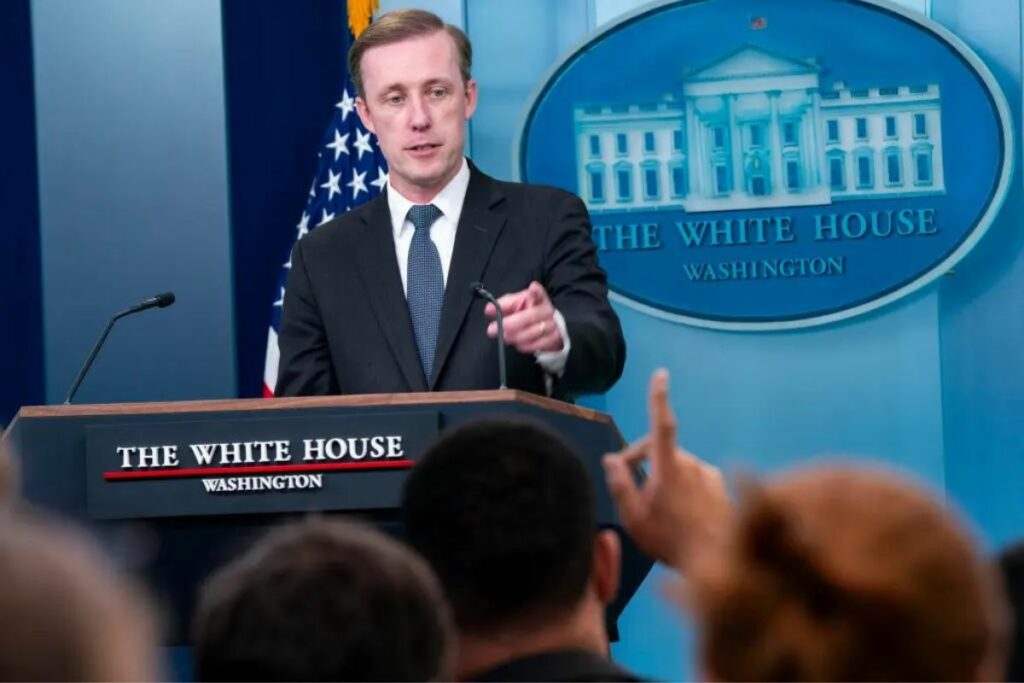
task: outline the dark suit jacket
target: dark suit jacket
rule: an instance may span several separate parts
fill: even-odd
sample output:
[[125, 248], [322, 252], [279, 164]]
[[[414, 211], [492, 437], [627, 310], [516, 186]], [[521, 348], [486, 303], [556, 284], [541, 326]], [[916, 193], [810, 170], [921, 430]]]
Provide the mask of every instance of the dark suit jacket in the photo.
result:
[[595, 681], [618, 682], [643, 681], [637, 675], [618, 666], [609, 660], [597, 654], [584, 651], [565, 650], [541, 653], [510, 661], [486, 671], [469, 676], [469, 680], [482, 682], [515, 681]]
[[[498, 296], [526, 288], [533, 279], [543, 284], [566, 322], [572, 345], [563, 377], [555, 382], [554, 396], [565, 398], [607, 390], [621, 375], [625, 358], [625, 346], [619, 321], [608, 301], [606, 274], [598, 267], [588, 214], [579, 197], [555, 188], [500, 182], [471, 167], [471, 176], [457, 231], [443, 302], [432, 380], [429, 387], [424, 379], [396, 259], [393, 232], [386, 193], [314, 230], [294, 245], [279, 337], [280, 360], [276, 396], [496, 389], [499, 385], [496, 341], [486, 336], [485, 302], [471, 293], [470, 284], [479, 281]], [[508, 387], [545, 394], [544, 374], [533, 355], [507, 349]]]

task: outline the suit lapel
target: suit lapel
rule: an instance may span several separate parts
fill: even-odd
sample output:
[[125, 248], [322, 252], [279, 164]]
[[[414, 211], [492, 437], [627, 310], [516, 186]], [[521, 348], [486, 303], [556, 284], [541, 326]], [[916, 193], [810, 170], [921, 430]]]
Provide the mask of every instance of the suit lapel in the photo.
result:
[[415, 342], [412, 326], [397, 264], [393, 230], [385, 191], [381, 193], [365, 216], [364, 234], [361, 240], [356, 266], [365, 284], [369, 303], [384, 334], [388, 346], [399, 365], [411, 391], [423, 391], [427, 389]]
[[455, 340], [476, 297], [470, 289], [471, 283], [479, 281], [487, 265], [496, 242], [505, 224], [507, 216], [493, 209], [505, 199], [494, 181], [480, 172], [471, 164], [471, 177], [456, 233], [455, 243], [444, 295], [434, 365], [434, 372], [429, 389], [434, 389], [449, 357]]

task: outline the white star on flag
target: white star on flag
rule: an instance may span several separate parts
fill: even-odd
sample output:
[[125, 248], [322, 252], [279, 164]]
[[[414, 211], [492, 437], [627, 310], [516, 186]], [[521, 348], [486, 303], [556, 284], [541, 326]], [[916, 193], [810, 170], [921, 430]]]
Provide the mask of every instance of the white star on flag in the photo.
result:
[[329, 176], [327, 181], [319, 186], [329, 191], [328, 202], [337, 194], [341, 192], [339, 184], [342, 176], [341, 173], [336, 174], [332, 171], [329, 171]]
[[353, 192], [352, 196], [354, 201], [358, 196], [360, 191], [364, 192], [368, 192], [367, 188], [364, 181], [367, 172], [354, 173], [352, 181], [351, 181], [345, 185], [352, 188]]
[[358, 158], [360, 162], [364, 153], [374, 153], [370, 141], [370, 133], [368, 132], [364, 133], [357, 129], [356, 134], [357, 138], [354, 144], [359, 151]]
[[378, 176], [375, 180], [371, 181], [370, 185], [376, 187], [379, 191], [383, 189], [388, 180], [388, 174], [383, 167], [378, 166]]
[[349, 154], [349, 150], [347, 145], [348, 133], [343, 136], [339, 135], [339, 130], [335, 129], [334, 134], [334, 141], [326, 145], [327, 148], [333, 149], [335, 153], [334, 160], [336, 163], [341, 154]]
[[317, 225], [321, 225], [331, 220], [335, 217], [335, 213], [328, 213], [325, 209], [323, 212], [321, 221]]
[[281, 286], [280, 291], [279, 298], [272, 304], [276, 307], [283, 307], [283, 301], [285, 294], [285, 288]]
[[310, 218], [307, 212], [304, 211], [302, 217], [300, 221], [297, 225], [298, 234], [296, 239], [300, 239], [304, 236], [309, 232], [309, 222]]
[[341, 100], [335, 106], [341, 110], [342, 121], [346, 120], [348, 115], [354, 110], [355, 105], [355, 101], [346, 89]]

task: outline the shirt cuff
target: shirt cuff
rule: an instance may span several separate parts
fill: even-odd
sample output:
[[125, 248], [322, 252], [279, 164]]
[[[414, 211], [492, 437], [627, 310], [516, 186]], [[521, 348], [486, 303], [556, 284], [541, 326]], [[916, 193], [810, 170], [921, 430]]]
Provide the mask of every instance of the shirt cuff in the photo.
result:
[[569, 337], [565, 320], [561, 313], [556, 309], [554, 313], [554, 319], [563, 340], [563, 349], [556, 351], [535, 352], [535, 360], [547, 374], [559, 378], [564, 374], [571, 346], [571, 341]]

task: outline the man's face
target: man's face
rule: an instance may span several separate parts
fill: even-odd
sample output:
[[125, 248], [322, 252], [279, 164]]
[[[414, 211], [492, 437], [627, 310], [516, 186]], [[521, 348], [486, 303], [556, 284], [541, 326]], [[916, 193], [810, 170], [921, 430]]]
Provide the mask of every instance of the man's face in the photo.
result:
[[455, 43], [445, 30], [428, 35], [369, 49], [362, 55], [361, 68], [365, 98], [356, 98], [357, 110], [365, 126], [377, 135], [381, 149], [388, 162], [390, 183], [403, 195], [417, 203], [430, 201], [461, 169], [465, 137], [465, 124], [475, 109], [477, 94], [475, 81], [463, 84]]

